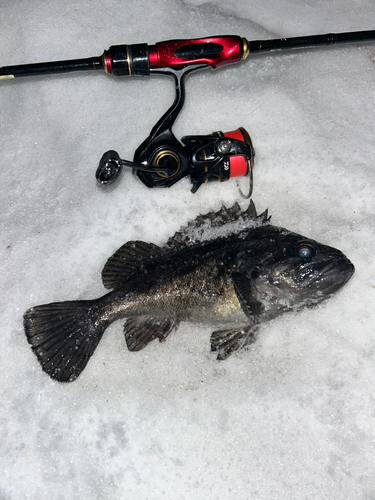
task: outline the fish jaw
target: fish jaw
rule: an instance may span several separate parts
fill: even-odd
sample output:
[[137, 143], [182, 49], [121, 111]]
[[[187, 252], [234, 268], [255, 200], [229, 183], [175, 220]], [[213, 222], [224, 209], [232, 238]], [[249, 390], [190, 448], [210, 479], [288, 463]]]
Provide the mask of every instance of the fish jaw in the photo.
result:
[[306, 289], [306, 291], [318, 293], [325, 297], [329, 296], [338, 290], [347, 283], [354, 273], [355, 269], [354, 266], [346, 256], [342, 254], [338, 257], [326, 262], [308, 263], [304, 264], [302, 270], [292, 275], [292, 278], [296, 285], [301, 289]]
[[[335, 273], [335, 279], [330, 286], [325, 286], [325, 290], [323, 292], [324, 295], [330, 295], [343, 286], [347, 283], [355, 272], [355, 268], [353, 264], [346, 258], [340, 265], [336, 266]], [[325, 279], [328, 279], [333, 276], [327, 274]]]

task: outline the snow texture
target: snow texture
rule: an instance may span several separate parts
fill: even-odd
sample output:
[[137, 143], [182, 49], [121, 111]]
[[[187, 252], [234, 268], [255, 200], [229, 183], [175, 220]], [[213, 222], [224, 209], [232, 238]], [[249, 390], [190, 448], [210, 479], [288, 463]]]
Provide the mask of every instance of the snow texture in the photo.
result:
[[[177, 136], [247, 128], [256, 149], [253, 198], [259, 214], [268, 207], [273, 223], [343, 250], [356, 266], [355, 276], [339, 293], [318, 308], [288, 315], [261, 328], [256, 344], [220, 363], [209, 349], [210, 328], [183, 323], [162, 345], [156, 341], [137, 354], [127, 351], [120, 321], [110, 326], [80, 379], [70, 384], [59, 384], [43, 373], [24, 336], [22, 313], [31, 306], [61, 300], [93, 298], [105, 292], [99, 275], [107, 258], [127, 240], [141, 240], [162, 244], [193, 217], [238, 201], [246, 208], [236, 180], [204, 186], [193, 196], [188, 178], [168, 190], [149, 190], [127, 171], [108, 190], [97, 187], [94, 174], [101, 155], [111, 148], [128, 160], [173, 99], [173, 80], [160, 76], [118, 80], [98, 71], [0, 82], [1, 231], [0, 500], [205, 499], [305, 499], [366, 500], [375, 499], [375, 367], [375, 216], [375, 44], [367, 43], [253, 56], [245, 63], [191, 75], [187, 80], [187, 101], [174, 129]], [[375, 28], [374, 1], [243, 0], [202, 2], [198, 0], [131, 1], [112, 0], [52, 1], [3, 0], [0, 4], [0, 66], [100, 55], [108, 46], [235, 33], [252, 40]], [[240, 179], [240, 188], [246, 190], [246, 179]]]

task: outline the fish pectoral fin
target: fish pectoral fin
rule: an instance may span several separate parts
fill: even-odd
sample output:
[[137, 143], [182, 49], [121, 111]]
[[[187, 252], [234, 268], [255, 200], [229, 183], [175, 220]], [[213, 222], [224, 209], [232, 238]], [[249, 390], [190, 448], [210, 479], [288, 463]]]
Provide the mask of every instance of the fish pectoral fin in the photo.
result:
[[148, 343], [157, 338], [158, 338], [160, 342], [164, 342], [173, 329], [177, 327], [179, 321], [175, 318], [164, 318], [148, 316], [138, 316], [134, 317], [128, 318], [124, 326], [124, 333], [127, 346], [130, 351], [138, 351], [144, 348]]
[[246, 324], [248, 325], [237, 326], [233, 328], [214, 331], [211, 336], [211, 351], [219, 351], [217, 358], [219, 360], [225, 360], [231, 353], [240, 349], [246, 345], [255, 341], [255, 333], [253, 329], [253, 324]]
[[263, 304], [257, 300], [256, 295], [256, 291], [254, 286], [252, 280], [247, 277], [243, 274], [238, 272], [231, 273], [231, 279], [238, 299], [244, 312], [248, 317], [260, 315], [264, 308]]

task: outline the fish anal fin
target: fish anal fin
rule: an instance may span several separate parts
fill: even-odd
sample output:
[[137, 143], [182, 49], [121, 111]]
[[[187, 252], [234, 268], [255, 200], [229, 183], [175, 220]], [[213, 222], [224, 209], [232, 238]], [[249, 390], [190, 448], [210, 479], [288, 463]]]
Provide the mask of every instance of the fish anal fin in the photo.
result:
[[137, 272], [146, 263], [156, 260], [162, 252], [162, 249], [158, 246], [152, 243], [148, 243], [141, 241], [129, 241], [117, 250], [107, 261], [102, 272], [102, 279], [104, 286], [108, 289], [113, 289], [123, 284], [129, 276]]
[[135, 317], [128, 318], [124, 326], [124, 333], [127, 346], [130, 351], [138, 351], [144, 348], [148, 343], [157, 338], [158, 338], [160, 342], [164, 342], [173, 329], [177, 327], [179, 321], [175, 318], [165, 318], [146, 316], [137, 316]]
[[242, 308], [245, 313], [248, 317], [255, 316], [259, 316], [262, 312], [264, 308], [263, 304], [256, 298], [256, 291], [252, 280], [243, 274], [238, 272], [231, 273], [231, 279], [237, 296], [240, 302]]
[[255, 341], [255, 333], [253, 329], [253, 324], [245, 324], [247, 325], [238, 326], [231, 328], [214, 331], [211, 336], [211, 351], [219, 351], [217, 357], [218, 360], [224, 360], [232, 353]]

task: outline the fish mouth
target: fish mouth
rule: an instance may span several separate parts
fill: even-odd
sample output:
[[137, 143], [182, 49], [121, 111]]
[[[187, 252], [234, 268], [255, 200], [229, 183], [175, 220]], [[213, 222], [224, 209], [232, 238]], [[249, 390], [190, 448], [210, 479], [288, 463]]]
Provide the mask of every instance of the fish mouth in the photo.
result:
[[354, 265], [346, 258], [345, 258], [334, 264], [323, 269], [322, 282], [325, 284], [321, 291], [325, 295], [329, 295], [346, 284], [354, 273], [355, 269]]
[[355, 267], [350, 261], [350, 260], [343, 256], [341, 259], [332, 259], [328, 262], [324, 261], [309, 263], [305, 264], [293, 278], [293, 279], [298, 286], [302, 288], [309, 288], [314, 287], [321, 294], [325, 296], [333, 293], [347, 283], [355, 271]]

